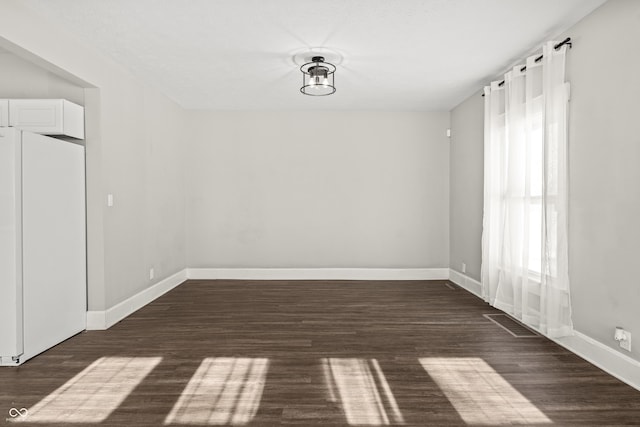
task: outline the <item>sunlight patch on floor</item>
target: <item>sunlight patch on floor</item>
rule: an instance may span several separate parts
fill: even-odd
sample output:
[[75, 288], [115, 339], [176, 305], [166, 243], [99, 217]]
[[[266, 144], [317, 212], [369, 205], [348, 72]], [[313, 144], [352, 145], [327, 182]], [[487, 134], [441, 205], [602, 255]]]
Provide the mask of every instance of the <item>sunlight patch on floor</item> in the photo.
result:
[[552, 422], [541, 411], [521, 394], [483, 360], [479, 358], [420, 358], [420, 363], [441, 389], [464, 421], [471, 425], [541, 424]]
[[11, 420], [17, 422], [50, 423], [95, 423], [104, 421], [127, 397], [133, 390], [154, 368], [163, 359], [159, 357], [104, 357], [97, 360], [28, 410], [28, 416]]
[[263, 358], [206, 358], [202, 362], [182, 393], [180, 397], [165, 420], [165, 424], [232, 425], [245, 425], [253, 419], [259, 407], [266, 378], [269, 361]]
[[321, 360], [330, 399], [341, 404], [347, 421], [351, 425], [372, 426], [404, 424], [404, 420], [390, 387], [376, 359], [371, 360], [352, 358], [330, 358]]

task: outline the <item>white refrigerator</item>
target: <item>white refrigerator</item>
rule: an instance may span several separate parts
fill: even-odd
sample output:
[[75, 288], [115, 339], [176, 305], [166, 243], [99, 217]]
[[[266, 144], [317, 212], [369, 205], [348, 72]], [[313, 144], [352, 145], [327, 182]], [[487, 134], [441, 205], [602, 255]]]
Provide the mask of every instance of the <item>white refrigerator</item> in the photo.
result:
[[86, 325], [86, 236], [84, 146], [8, 127], [0, 127], [0, 365], [16, 366], [85, 329]]

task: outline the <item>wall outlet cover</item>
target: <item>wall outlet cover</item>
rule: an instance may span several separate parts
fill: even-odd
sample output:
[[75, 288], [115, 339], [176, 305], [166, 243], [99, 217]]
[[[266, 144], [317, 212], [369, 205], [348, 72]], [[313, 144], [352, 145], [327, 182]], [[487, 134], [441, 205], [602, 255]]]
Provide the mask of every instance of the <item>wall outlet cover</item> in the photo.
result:
[[627, 331], [625, 331], [626, 339], [619, 342], [620, 343], [620, 347], [625, 350], [631, 352], [631, 333]]

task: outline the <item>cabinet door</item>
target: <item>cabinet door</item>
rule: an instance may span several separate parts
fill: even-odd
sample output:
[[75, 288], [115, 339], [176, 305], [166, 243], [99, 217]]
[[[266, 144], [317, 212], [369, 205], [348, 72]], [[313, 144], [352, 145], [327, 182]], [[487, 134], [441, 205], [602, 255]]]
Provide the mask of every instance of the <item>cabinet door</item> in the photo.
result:
[[49, 100], [39, 99], [37, 100], [27, 99], [25, 100], [10, 100], [9, 105], [9, 122], [11, 126], [37, 133], [56, 135], [62, 134], [63, 130], [63, 105], [62, 100], [58, 99]]
[[9, 103], [7, 99], [0, 99], [0, 127], [4, 127], [9, 126]]
[[25, 360], [85, 329], [86, 323], [86, 288], [84, 150], [83, 146], [44, 136], [23, 132], [22, 156], [23, 258], [24, 350]]
[[80, 139], [84, 139], [84, 107], [70, 102], [63, 99], [12, 99], [8, 100], [9, 110], [8, 118], [10, 126], [16, 127], [31, 132], [47, 135], [64, 135]]

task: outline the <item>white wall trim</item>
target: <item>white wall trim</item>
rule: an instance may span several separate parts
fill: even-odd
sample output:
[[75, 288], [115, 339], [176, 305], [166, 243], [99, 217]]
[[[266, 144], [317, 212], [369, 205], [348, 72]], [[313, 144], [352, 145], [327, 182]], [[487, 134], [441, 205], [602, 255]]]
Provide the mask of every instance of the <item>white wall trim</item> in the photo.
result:
[[468, 276], [453, 269], [450, 269], [449, 276], [449, 280], [459, 286], [465, 289], [478, 297], [482, 299], [482, 287], [480, 282]]
[[86, 320], [86, 330], [103, 330], [107, 329], [106, 322], [106, 311], [97, 311], [87, 311]]
[[572, 352], [616, 378], [622, 381], [640, 391], [640, 362], [615, 350], [608, 346], [582, 333], [575, 331], [573, 336], [564, 337], [552, 340]]
[[227, 279], [248, 280], [445, 280], [449, 278], [449, 268], [443, 268], [187, 268], [187, 275], [188, 279], [205, 280]]
[[104, 330], [109, 328], [115, 324], [177, 286], [183, 283], [187, 278], [187, 268], [176, 273], [145, 289], [112, 307], [103, 311], [87, 311], [87, 330]]
[[170, 290], [181, 284], [187, 279], [206, 280], [226, 279], [251, 280], [446, 280], [449, 276], [449, 269], [445, 268], [371, 269], [361, 268], [321, 268], [305, 269], [270, 268], [187, 268], [134, 295], [112, 307], [103, 311], [87, 311], [87, 330], [103, 330], [107, 329]]

